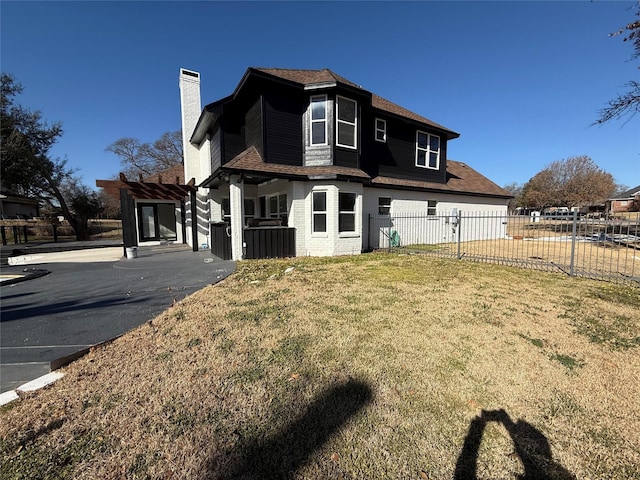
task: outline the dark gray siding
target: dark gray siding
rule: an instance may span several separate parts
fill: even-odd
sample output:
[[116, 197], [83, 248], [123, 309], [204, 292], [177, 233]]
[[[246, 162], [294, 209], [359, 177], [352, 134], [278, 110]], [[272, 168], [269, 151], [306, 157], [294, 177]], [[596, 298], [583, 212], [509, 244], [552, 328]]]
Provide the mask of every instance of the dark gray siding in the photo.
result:
[[264, 153], [266, 162], [293, 165], [303, 165], [303, 115], [305, 108], [302, 96], [297, 92], [275, 88], [264, 96], [264, 112], [265, 138]]
[[[418, 130], [437, 135], [437, 133], [409, 123], [387, 118], [387, 143], [375, 142], [372, 137], [369, 147], [375, 162], [367, 161], [367, 168], [371, 169], [371, 174], [376, 175], [446, 183], [446, 139], [445, 135], [440, 135], [440, 170], [422, 168], [415, 166], [416, 145], [416, 134]], [[370, 123], [373, 130], [373, 118]], [[377, 163], [377, 172], [375, 167]]]
[[221, 166], [222, 160], [221, 137], [221, 132], [219, 128], [216, 128], [211, 138], [210, 148], [211, 150], [211, 171], [214, 172]]
[[250, 107], [245, 116], [245, 144], [246, 148], [254, 146], [262, 156], [264, 156], [263, 141], [263, 134], [262, 103], [262, 97], [259, 97], [251, 107]]

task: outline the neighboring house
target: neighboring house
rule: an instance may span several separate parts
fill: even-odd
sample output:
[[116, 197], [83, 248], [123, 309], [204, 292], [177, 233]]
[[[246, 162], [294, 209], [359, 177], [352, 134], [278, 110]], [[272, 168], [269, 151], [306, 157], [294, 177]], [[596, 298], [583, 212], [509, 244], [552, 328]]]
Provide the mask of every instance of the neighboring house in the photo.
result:
[[606, 205], [606, 211], [612, 214], [626, 212], [631, 212], [640, 211], [640, 185], [620, 194], [613, 198], [607, 200]]
[[38, 199], [30, 198], [14, 194], [7, 191], [2, 191], [0, 194], [0, 219], [16, 219], [20, 218], [25, 219], [31, 219], [39, 216], [40, 203]]
[[405, 213], [452, 216], [460, 212], [484, 212], [506, 215], [509, 193], [464, 163], [447, 159], [448, 142], [457, 138], [458, 133], [380, 97], [329, 70], [306, 70], [249, 68], [232, 94], [209, 104], [202, 110], [200, 105], [200, 74], [181, 68], [180, 85], [185, 178], [194, 178], [199, 188], [195, 204], [190, 204], [187, 210], [197, 212], [196, 226], [188, 217], [186, 226], [188, 243], [210, 244], [215, 253], [238, 259], [277, 255], [263, 245], [269, 242], [286, 242], [284, 255], [325, 256], [359, 253], [376, 245], [377, 234], [369, 235], [369, 216], [394, 216]]

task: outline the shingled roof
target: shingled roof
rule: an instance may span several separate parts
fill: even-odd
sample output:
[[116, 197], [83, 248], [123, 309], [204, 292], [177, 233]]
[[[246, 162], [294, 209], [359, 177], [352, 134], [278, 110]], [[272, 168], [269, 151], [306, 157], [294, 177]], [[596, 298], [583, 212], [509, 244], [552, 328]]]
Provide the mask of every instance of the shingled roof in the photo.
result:
[[[251, 70], [260, 72], [305, 86], [323, 84], [339, 83], [353, 87], [368, 93], [365, 89], [358, 85], [328, 69], [316, 70], [290, 69], [268, 68], [251, 68]], [[431, 126], [445, 131], [449, 133], [448, 138], [450, 139], [459, 137], [459, 134], [427, 118], [409, 110], [375, 94], [371, 93], [372, 97], [372, 106], [376, 109]]]
[[[379, 176], [372, 178], [361, 169], [331, 165], [323, 166], [297, 166], [264, 162], [258, 150], [253, 145], [222, 166], [220, 171], [306, 179], [331, 178], [350, 178], [366, 185], [394, 188], [414, 189], [506, 198], [511, 198], [512, 195], [475, 170], [464, 163], [451, 160], [447, 160], [447, 180], [445, 184], [434, 182]], [[203, 182], [201, 186], [208, 186], [213, 176]]]
[[372, 186], [378, 186], [410, 188], [433, 191], [449, 192], [459, 194], [468, 194], [475, 195], [508, 198], [513, 198], [511, 194], [475, 170], [464, 163], [448, 159], [447, 162], [447, 180], [445, 184], [434, 182], [430, 182], [418, 180], [411, 180], [392, 177], [377, 176], [371, 180]]
[[330, 165], [331, 166], [297, 166], [264, 162], [260, 154], [254, 146], [247, 149], [222, 166], [220, 170], [227, 171], [240, 171], [246, 173], [252, 173], [274, 175], [278, 175], [311, 179], [323, 177], [343, 177], [363, 179], [370, 179], [369, 175], [360, 169], [354, 168]]

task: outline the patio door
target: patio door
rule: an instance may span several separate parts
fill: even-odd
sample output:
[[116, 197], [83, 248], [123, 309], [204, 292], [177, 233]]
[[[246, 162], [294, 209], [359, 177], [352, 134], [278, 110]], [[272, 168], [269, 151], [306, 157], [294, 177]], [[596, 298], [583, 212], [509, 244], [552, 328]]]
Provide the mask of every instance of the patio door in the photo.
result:
[[177, 240], [176, 226], [175, 207], [174, 203], [151, 203], [147, 204], [139, 203], [138, 207], [139, 235], [140, 241]]

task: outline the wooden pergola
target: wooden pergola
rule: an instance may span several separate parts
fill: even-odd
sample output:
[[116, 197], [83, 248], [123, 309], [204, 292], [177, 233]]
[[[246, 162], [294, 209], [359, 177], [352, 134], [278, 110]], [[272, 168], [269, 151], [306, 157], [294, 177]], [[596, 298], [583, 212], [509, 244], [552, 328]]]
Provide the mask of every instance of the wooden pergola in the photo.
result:
[[[105, 193], [120, 200], [121, 207], [124, 247], [138, 246], [135, 216], [135, 200], [141, 200], [180, 201], [184, 220], [185, 199], [190, 198], [190, 205], [195, 205], [196, 201], [195, 197], [197, 189], [194, 177], [186, 184], [179, 184], [179, 178], [175, 178], [175, 183], [163, 183], [162, 175], [158, 175], [159, 182], [146, 182], [141, 178], [137, 181], [129, 181], [124, 174], [120, 173], [118, 180], [96, 180], [96, 186], [104, 189]], [[193, 249], [197, 250], [196, 228], [191, 230], [194, 234]], [[183, 222], [183, 238], [185, 238], [186, 230]]]

